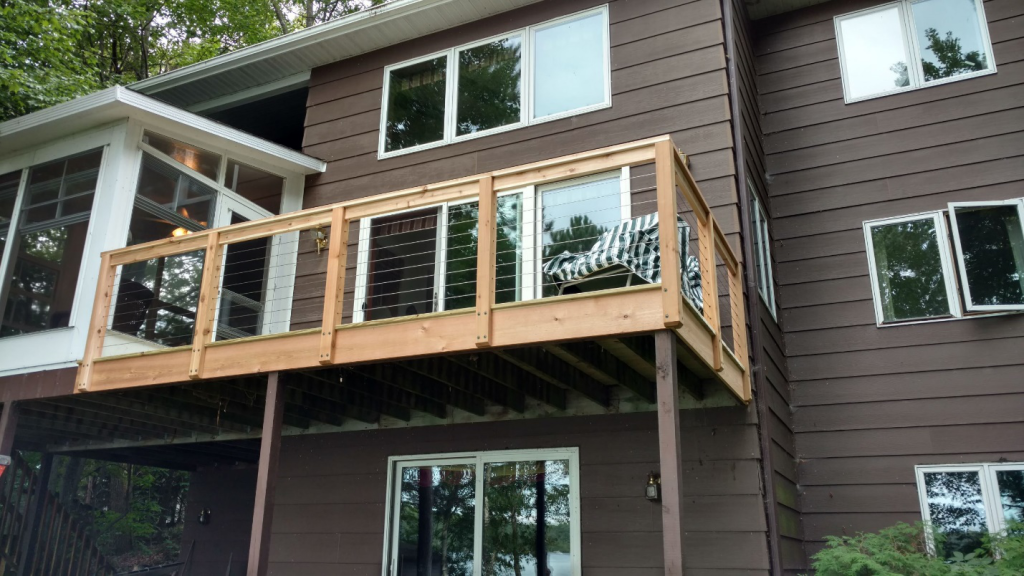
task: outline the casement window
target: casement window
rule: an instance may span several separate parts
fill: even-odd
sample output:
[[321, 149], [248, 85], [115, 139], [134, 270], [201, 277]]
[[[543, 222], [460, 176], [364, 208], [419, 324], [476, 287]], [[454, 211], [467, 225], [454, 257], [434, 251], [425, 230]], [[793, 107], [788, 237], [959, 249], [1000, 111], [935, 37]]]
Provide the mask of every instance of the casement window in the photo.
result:
[[846, 103], [996, 72], [982, 0], [902, 0], [834, 17]]
[[1024, 522], [1024, 463], [939, 466], [916, 466], [917, 482], [923, 519], [934, 531], [942, 534], [944, 541], [940, 549], [930, 537], [929, 545], [933, 552], [949, 558], [955, 552], [966, 554], [980, 548], [986, 535], [1004, 532], [1010, 522]]
[[[475, 307], [477, 251], [478, 200], [470, 199], [361, 219], [360, 224], [353, 322], [358, 322]], [[576, 254], [587, 251], [600, 235], [632, 217], [629, 168], [502, 193], [497, 196], [497, 224], [495, 304], [559, 295], [558, 288], [543, 280], [542, 266], [550, 259], [565, 252]], [[620, 274], [588, 287], [594, 289], [615, 287], [608, 282], [625, 282]]]
[[385, 71], [379, 149], [382, 158], [415, 151], [607, 107], [611, 105], [608, 10], [605, 6], [387, 67]]
[[773, 317], [777, 317], [771, 254], [771, 238], [769, 234], [767, 213], [760, 202], [752, 184], [748, 180], [748, 190], [750, 194], [752, 208], [751, 213], [751, 227], [754, 243], [754, 260], [756, 268], [758, 291]]
[[573, 448], [542, 450], [525, 450], [425, 456], [393, 457], [389, 459], [388, 486], [387, 544], [384, 555], [384, 576], [414, 576], [418, 574], [446, 574], [450, 576], [487, 576], [501, 574], [580, 576], [580, 523], [578, 450]]
[[1021, 224], [1024, 219], [1024, 198], [1005, 201], [987, 202], [950, 203], [948, 210], [866, 222], [864, 228], [875, 307], [878, 324], [963, 316], [980, 313], [1024, 310], [1024, 234]]
[[79, 275], [103, 154], [103, 147], [65, 158], [30, 167], [25, 176], [19, 171], [0, 176], [0, 241], [6, 272], [0, 288], [4, 305], [0, 337], [17, 335], [70, 326], [72, 308], [78, 288]]

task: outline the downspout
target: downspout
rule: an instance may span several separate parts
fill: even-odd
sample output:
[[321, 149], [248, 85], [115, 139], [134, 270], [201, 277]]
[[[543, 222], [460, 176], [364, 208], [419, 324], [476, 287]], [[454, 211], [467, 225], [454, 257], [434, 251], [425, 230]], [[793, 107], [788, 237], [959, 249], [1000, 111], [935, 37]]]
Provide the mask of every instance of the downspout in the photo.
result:
[[776, 510], [776, 503], [769, 430], [769, 415], [766, 380], [761, 339], [760, 307], [754, 258], [753, 232], [751, 226], [751, 207], [746, 174], [742, 129], [742, 112], [736, 65], [736, 43], [734, 31], [735, 14], [732, 0], [722, 0], [722, 9], [729, 93], [737, 191], [739, 200], [746, 297], [746, 306], [750, 323], [750, 348], [753, 359], [749, 374], [754, 380], [754, 397], [758, 418], [758, 431], [762, 463], [762, 483], [765, 494], [765, 510], [768, 529], [768, 549], [771, 575], [781, 576], [780, 543]]

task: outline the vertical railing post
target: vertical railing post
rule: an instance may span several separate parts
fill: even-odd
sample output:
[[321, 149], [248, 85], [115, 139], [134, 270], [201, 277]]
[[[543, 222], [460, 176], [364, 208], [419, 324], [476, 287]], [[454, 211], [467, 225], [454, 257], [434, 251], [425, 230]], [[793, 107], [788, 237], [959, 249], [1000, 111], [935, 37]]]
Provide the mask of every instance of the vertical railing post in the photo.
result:
[[492, 342], [492, 310], [495, 298], [496, 252], [497, 230], [497, 204], [492, 175], [485, 175], [479, 180], [478, 231], [476, 299], [477, 330], [476, 347], [489, 347]]
[[107, 327], [108, 314], [112, 304], [113, 293], [115, 289], [116, 267], [111, 265], [111, 256], [105, 252], [101, 257], [100, 272], [96, 290], [83, 358], [77, 375], [76, 390], [81, 391], [88, 390], [94, 363], [101, 355]]
[[335, 363], [334, 338], [334, 331], [341, 322], [342, 317], [349, 234], [349, 226], [344, 207], [337, 207], [332, 210], [331, 230], [328, 253], [327, 272], [322, 320], [322, 332], [320, 342], [318, 359], [320, 364], [327, 365]]
[[715, 371], [722, 371], [722, 348], [720, 313], [718, 297], [715, 237], [717, 223], [711, 211], [709, 210], [703, 227], [698, 226], [698, 238], [700, 254], [701, 280], [703, 292], [703, 302], [705, 319], [714, 331], [712, 342], [713, 367]]
[[207, 235], [207, 244], [204, 255], [204, 263], [194, 329], [191, 357], [189, 371], [189, 379], [201, 379], [205, 361], [206, 347], [213, 339], [215, 308], [218, 298], [218, 289], [223, 249], [219, 241], [219, 232], [213, 231]]
[[745, 308], [743, 294], [743, 269], [737, 264], [734, 269], [730, 271], [729, 279], [730, 307], [733, 329], [733, 352], [745, 370], [748, 364], [747, 339]]
[[660, 250], [663, 318], [664, 327], [677, 328], [682, 326], [682, 298], [681, 285], [682, 265], [680, 257], [681, 250], [677, 238], [677, 218], [678, 210], [676, 200], [674, 150], [671, 140], [665, 140], [655, 143], [655, 162], [657, 206], [659, 222], [659, 246]]

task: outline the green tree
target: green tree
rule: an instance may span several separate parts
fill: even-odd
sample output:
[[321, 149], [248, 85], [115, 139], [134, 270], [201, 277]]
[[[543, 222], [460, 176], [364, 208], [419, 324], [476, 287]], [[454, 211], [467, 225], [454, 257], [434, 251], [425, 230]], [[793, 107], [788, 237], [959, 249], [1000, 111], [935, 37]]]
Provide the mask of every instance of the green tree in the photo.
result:
[[938, 31], [934, 28], [928, 28], [924, 33], [929, 42], [926, 49], [934, 54], [935, 63], [926, 58], [922, 58], [922, 66], [926, 82], [962, 74], [983, 70], [987, 67], [986, 58], [984, 54], [976, 50], [964, 53], [959, 38], [954, 37], [952, 31], [947, 31], [944, 37], [939, 35]]

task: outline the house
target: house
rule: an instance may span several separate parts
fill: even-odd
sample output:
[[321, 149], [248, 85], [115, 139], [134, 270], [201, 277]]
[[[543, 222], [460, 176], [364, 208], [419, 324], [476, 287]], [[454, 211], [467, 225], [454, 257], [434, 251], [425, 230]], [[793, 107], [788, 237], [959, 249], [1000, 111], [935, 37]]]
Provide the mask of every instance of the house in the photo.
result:
[[[1024, 6], [1014, 0], [399, 0], [137, 83], [107, 90], [0, 124], [0, 224], [3, 230], [0, 455], [29, 450], [193, 469], [182, 557], [197, 574], [370, 574], [748, 575], [804, 572], [825, 538], [925, 519], [948, 534], [951, 548], [964, 549], [1021, 515], [1024, 472], [1024, 76]], [[53, 573], [48, 558], [75, 558], [85, 572], [103, 573], [96, 551], [39, 535], [48, 501], [33, 473], [12, 463], [6, 482], [24, 481], [24, 515], [9, 505], [4, 561], [27, 573]]]

